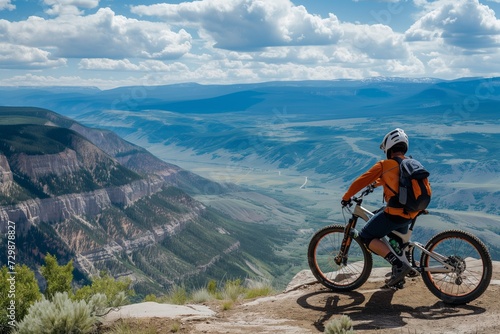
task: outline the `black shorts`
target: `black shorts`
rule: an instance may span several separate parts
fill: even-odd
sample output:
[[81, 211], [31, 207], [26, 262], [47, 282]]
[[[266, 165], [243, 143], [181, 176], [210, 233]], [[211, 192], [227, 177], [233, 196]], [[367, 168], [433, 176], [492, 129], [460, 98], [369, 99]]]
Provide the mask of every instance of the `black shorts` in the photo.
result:
[[361, 230], [359, 235], [364, 242], [368, 244], [374, 239], [378, 239], [382, 238], [388, 234], [393, 231], [397, 231], [404, 234], [408, 232], [409, 226], [412, 220], [410, 219], [406, 220], [404, 218], [400, 220], [401, 217], [396, 217], [399, 219], [394, 219], [394, 217], [382, 211], [373, 216]]

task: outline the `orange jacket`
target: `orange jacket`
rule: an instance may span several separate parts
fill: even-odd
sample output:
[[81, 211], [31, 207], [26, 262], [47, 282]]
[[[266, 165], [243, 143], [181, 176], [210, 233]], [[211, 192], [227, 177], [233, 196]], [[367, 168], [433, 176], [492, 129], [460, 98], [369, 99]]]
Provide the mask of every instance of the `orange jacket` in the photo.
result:
[[[370, 169], [356, 179], [349, 188], [342, 198], [344, 200], [348, 200], [357, 193], [367, 186], [371, 184], [375, 183], [375, 186], [383, 186], [384, 199], [386, 203], [389, 203], [390, 198], [396, 195], [388, 187], [397, 191], [399, 184], [399, 166], [398, 162], [392, 159], [377, 161]], [[411, 219], [417, 216], [418, 212], [411, 212], [405, 213], [403, 208], [390, 207], [387, 205], [384, 211], [389, 214], [404, 217], [402, 218]]]

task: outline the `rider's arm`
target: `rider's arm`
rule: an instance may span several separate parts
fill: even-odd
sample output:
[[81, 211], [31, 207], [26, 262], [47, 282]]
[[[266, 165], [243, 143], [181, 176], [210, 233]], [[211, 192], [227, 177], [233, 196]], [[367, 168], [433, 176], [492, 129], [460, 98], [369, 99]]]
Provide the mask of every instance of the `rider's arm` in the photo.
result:
[[341, 199], [347, 201], [353, 196], [367, 186], [375, 182], [379, 179], [382, 174], [383, 169], [380, 161], [375, 164], [367, 171], [356, 179], [351, 185], [347, 191]]

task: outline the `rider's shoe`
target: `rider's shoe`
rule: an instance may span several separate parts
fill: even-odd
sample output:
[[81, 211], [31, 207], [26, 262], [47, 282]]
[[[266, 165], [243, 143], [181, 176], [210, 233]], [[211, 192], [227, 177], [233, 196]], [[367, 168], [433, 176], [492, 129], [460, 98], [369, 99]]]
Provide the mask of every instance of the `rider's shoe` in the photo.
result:
[[393, 286], [390, 287], [390, 288], [398, 290], [401, 289], [403, 289], [405, 284], [405, 280], [403, 278], [403, 280], [398, 283], [397, 283]]
[[386, 280], [386, 282], [387, 286], [391, 287], [396, 285], [405, 279], [405, 276], [412, 270], [411, 267], [404, 263], [399, 267], [395, 265], [392, 268], [392, 274], [390, 279]]

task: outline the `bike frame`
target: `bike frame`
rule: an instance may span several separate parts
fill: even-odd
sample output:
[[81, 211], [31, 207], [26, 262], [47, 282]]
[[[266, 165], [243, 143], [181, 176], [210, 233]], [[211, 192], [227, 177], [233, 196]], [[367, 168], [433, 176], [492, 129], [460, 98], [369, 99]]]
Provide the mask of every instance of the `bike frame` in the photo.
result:
[[[409, 227], [408, 232], [404, 234], [397, 231], [390, 232], [402, 239], [401, 255], [397, 254], [390, 245], [388, 241], [388, 237], [381, 238], [380, 240], [385, 243], [393, 254], [412, 268], [415, 273], [429, 272], [438, 273], [449, 273], [455, 270], [453, 266], [446, 263], [447, 257], [435, 252], [428, 251], [423, 244], [416, 242], [410, 240], [416, 220], [416, 216]], [[349, 220], [346, 226], [344, 239], [342, 243], [341, 252], [334, 260], [339, 264], [346, 261], [348, 252], [353, 236], [353, 232], [356, 226], [358, 218], [360, 218], [366, 222], [382, 209], [372, 212], [368, 210], [361, 205], [363, 201], [363, 197], [372, 192], [373, 192], [373, 187], [369, 187], [358, 197], [352, 199], [356, 203], [353, 210], [349, 206], [345, 206], [352, 216]], [[443, 266], [436, 266], [428, 267], [416, 266], [413, 256], [415, 247], [441, 264]], [[408, 251], [412, 256], [412, 263], [410, 263], [406, 255]]]

